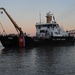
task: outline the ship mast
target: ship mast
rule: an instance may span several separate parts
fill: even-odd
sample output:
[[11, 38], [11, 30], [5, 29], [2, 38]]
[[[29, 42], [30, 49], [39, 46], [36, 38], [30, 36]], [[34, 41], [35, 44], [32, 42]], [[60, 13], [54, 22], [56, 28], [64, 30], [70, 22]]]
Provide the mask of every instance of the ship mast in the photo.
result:
[[41, 12], [39, 12], [40, 22], [41, 25]]

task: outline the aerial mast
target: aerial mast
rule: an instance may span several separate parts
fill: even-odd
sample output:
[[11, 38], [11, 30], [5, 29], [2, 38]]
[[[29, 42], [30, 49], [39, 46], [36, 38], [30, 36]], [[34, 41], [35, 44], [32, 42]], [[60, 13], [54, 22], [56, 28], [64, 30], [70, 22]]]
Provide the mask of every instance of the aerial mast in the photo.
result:
[[41, 25], [41, 12], [39, 12], [40, 22]]

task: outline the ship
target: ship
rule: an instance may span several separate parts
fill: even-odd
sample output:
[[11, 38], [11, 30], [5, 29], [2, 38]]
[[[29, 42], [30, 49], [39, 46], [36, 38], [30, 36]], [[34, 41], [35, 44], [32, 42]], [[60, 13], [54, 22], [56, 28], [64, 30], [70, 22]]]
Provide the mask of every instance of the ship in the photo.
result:
[[73, 45], [74, 43], [74, 36], [70, 36], [68, 32], [63, 30], [63, 28], [61, 28], [57, 22], [56, 23], [54, 15], [49, 12], [48, 12], [46, 16], [47, 20], [47, 22], [46, 23], [42, 23], [40, 20], [40, 23], [36, 23], [35, 28], [36, 26], [36, 36], [34, 37], [32, 37], [23, 32], [21, 27], [19, 27], [13, 19], [6, 10], [6, 9], [2, 7], [1, 9], [0, 7], [0, 10], [3, 10], [14, 26], [16, 30], [18, 33], [19, 34], [8, 34], [4, 35], [0, 34], [0, 40], [2, 44], [5, 48], [9, 48], [10, 46], [10, 48], [15, 47], [27, 47], [42, 46], [52, 46], [56, 45], [54, 46], [59, 45]]
[[[70, 36], [70, 35], [68, 31], [66, 31], [56, 21], [54, 15], [49, 12], [46, 14], [46, 23], [43, 23], [41, 22], [41, 17], [40, 17], [40, 22], [39, 23], [36, 23], [35, 27], [36, 27], [36, 36], [34, 41], [35, 41], [35, 45], [43, 45], [44, 46], [44, 45], [49, 45], [49, 46], [57, 46], [57, 45], [74, 45], [74, 36]], [[40, 15], [40, 16], [42, 16]]]

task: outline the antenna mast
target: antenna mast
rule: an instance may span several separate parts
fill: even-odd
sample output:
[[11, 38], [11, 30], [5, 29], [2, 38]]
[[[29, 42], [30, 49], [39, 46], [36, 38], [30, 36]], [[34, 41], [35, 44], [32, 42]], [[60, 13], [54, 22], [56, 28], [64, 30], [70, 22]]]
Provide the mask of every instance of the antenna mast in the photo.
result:
[[41, 12], [39, 12], [40, 22], [41, 25]]

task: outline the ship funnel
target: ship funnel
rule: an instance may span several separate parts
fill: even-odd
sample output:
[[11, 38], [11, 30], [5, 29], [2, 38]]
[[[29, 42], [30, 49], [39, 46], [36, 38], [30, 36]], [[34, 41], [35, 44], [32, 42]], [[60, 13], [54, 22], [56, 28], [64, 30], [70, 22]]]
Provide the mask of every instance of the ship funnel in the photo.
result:
[[47, 23], [51, 23], [52, 19], [52, 13], [51, 15], [49, 11], [46, 16], [47, 20]]

